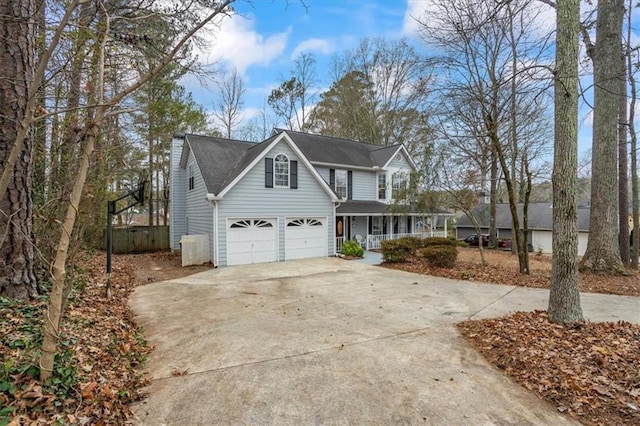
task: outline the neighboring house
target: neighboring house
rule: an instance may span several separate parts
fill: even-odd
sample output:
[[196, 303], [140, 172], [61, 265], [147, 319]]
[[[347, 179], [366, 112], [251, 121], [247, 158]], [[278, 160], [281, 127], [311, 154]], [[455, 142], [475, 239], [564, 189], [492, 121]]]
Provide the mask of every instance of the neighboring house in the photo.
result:
[[399, 210], [394, 199], [409, 185], [409, 173], [417, 169], [403, 145], [385, 147], [335, 138], [277, 129], [269, 139], [256, 143], [187, 134], [174, 137], [172, 144], [170, 194], [170, 236], [172, 249], [179, 249], [182, 235], [209, 235], [210, 260], [217, 266], [280, 261], [292, 259], [336, 255], [346, 238], [356, 240], [366, 248], [379, 248], [381, 241], [425, 231], [434, 234], [430, 227], [443, 220], [448, 214], [421, 212], [406, 204]]
[[[553, 223], [551, 203], [530, 203], [528, 211], [528, 226], [529, 230], [528, 241], [533, 246], [534, 250], [548, 253], [552, 253], [552, 227]], [[496, 225], [498, 238], [512, 238], [512, 219], [509, 204], [500, 204], [496, 208]], [[589, 232], [590, 211], [588, 206], [578, 206], [578, 254], [583, 255], [586, 250]], [[489, 204], [479, 204], [471, 212], [481, 226], [482, 233], [489, 233]], [[463, 239], [476, 231], [468, 215], [464, 215], [456, 222], [456, 239]], [[523, 204], [518, 204], [518, 213], [520, 226], [522, 230]]]

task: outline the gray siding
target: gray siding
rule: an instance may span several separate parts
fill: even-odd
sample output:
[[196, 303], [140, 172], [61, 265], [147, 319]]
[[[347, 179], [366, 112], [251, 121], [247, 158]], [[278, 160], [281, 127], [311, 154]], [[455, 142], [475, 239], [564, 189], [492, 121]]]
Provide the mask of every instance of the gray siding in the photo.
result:
[[353, 171], [353, 200], [377, 200], [377, 174], [373, 172], [359, 171]]
[[260, 160], [223, 198], [219, 203], [218, 229], [219, 233], [218, 256], [219, 266], [226, 266], [227, 259], [226, 255], [227, 245], [226, 234], [228, 218], [256, 217], [278, 218], [278, 229], [279, 261], [285, 260], [285, 217], [321, 217], [327, 219], [327, 255], [333, 255], [335, 235], [334, 228], [333, 204], [330, 198], [317, 181], [289, 147], [285, 141], [280, 141], [266, 156], [273, 157], [279, 153], [284, 153], [292, 160], [298, 160], [298, 189], [280, 188], [265, 188], [264, 159]]
[[200, 171], [194, 159], [192, 151], [190, 152], [185, 171], [186, 184], [188, 184], [188, 175], [189, 167], [192, 165], [194, 173], [194, 189], [189, 191], [187, 185], [184, 186], [186, 206], [185, 216], [186, 216], [185, 234], [194, 235], [201, 235], [208, 234], [210, 238], [210, 249], [211, 261], [214, 261], [213, 209], [213, 207], [206, 199], [207, 191]]
[[[358, 170], [352, 170], [353, 174], [353, 183], [352, 194], [354, 200], [377, 200], [377, 176], [375, 172], [370, 172]], [[316, 169], [326, 182], [330, 183], [330, 168], [326, 167], [317, 167]], [[349, 170], [348, 168], [340, 168], [337, 167], [334, 169]]]
[[172, 139], [170, 162], [170, 248], [175, 251], [180, 249], [179, 241], [181, 236], [186, 233], [186, 200], [185, 195], [187, 191], [187, 186], [186, 171], [179, 166], [184, 140], [179, 138]]
[[399, 160], [396, 159], [397, 153], [389, 163], [387, 167], [388, 168], [394, 168], [412, 170], [410, 163], [408, 162], [403, 154], [401, 159]]

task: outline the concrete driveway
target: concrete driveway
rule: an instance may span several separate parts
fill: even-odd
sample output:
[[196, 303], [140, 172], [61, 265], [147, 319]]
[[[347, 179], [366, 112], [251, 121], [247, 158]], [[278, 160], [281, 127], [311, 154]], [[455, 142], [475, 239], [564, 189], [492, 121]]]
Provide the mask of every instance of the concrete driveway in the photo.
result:
[[[469, 318], [493, 317], [517, 310], [546, 309], [548, 291], [496, 285], [479, 284], [418, 275], [332, 258], [327, 258], [217, 269], [179, 279], [137, 288], [130, 302], [151, 344], [156, 346], [147, 363], [152, 380], [148, 398], [133, 409], [138, 423], [151, 425], [266, 424], [572, 424], [571, 420], [494, 369], [461, 340], [454, 324]], [[583, 303], [584, 314], [593, 321], [623, 319], [640, 323], [640, 298], [584, 294]]]

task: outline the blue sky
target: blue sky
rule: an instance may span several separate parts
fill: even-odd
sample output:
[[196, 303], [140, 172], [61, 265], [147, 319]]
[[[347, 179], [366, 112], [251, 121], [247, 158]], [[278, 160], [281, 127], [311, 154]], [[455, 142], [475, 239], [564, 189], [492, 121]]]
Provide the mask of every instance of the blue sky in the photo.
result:
[[[330, 86], [329, 67], [333, 55], [358, 45], [361, 39], [367, 37], [384, 37], [390, 39], [405, 37], [423, 54], [426, 47], [416, 36], [413, 16], [423, 16], [429, 7], [430, 0], [253, 0], [237, 2], [234, 6], [236, 13], [231, 19], [225, 19], [218, 30], [209, 36], [211, 43], [200, 55], [200, 60], [205, 63], [217, 62], [219, 69], [237, 68], [243, 77], [246, 89], [244, 100], [244, 116], [247, 120], [255, 116], [265, 103], [267, 97], [283, 76], [287, 76], [294, 66], [293, 61], [302, 51], [312, 53], [317, 61], [317, 74], [320, 90], [325, 90]], [[193, 93], [195, 100], [207, 109], [211, 109], [216, 86], [204, 87], [190, 79], [186, 79], [187, 89]], [[580, 150], [583, 154], [591, 146], [591, 120], [587, 109], [584, 105], [581, 109]], [[552, 28], [555, 24], [555, 14], [550, 7], [547, 13], [542, 16], [541, 27]], [[584, 83], [587, 87], [591, 84], [591, 76], [586, 76]], [[640, 11], [636, 10], [633, 18], [640, 18]], [[638, 42], [640, 38], [636, 33], [634, 41]]]

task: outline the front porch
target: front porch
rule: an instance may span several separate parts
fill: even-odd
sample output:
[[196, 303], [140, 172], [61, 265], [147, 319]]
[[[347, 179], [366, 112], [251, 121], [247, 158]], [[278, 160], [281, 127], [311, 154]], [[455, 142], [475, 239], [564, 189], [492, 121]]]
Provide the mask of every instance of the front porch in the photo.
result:
[[420, 238], [435, 237], [446, 237], [448, 232], [447, 225], [447, 218], [452, 214], [443, 212], [432, 213], [420, 212], [387, 212], [389, 206], [381, 203], [352, 201], [340, 206], [336, 211], [336, 254], [341, 252], [344, 241], [354, 240], [366, 250], [373, 250], [380, 249], [382, 241], [398, 239], [411, 236]]

